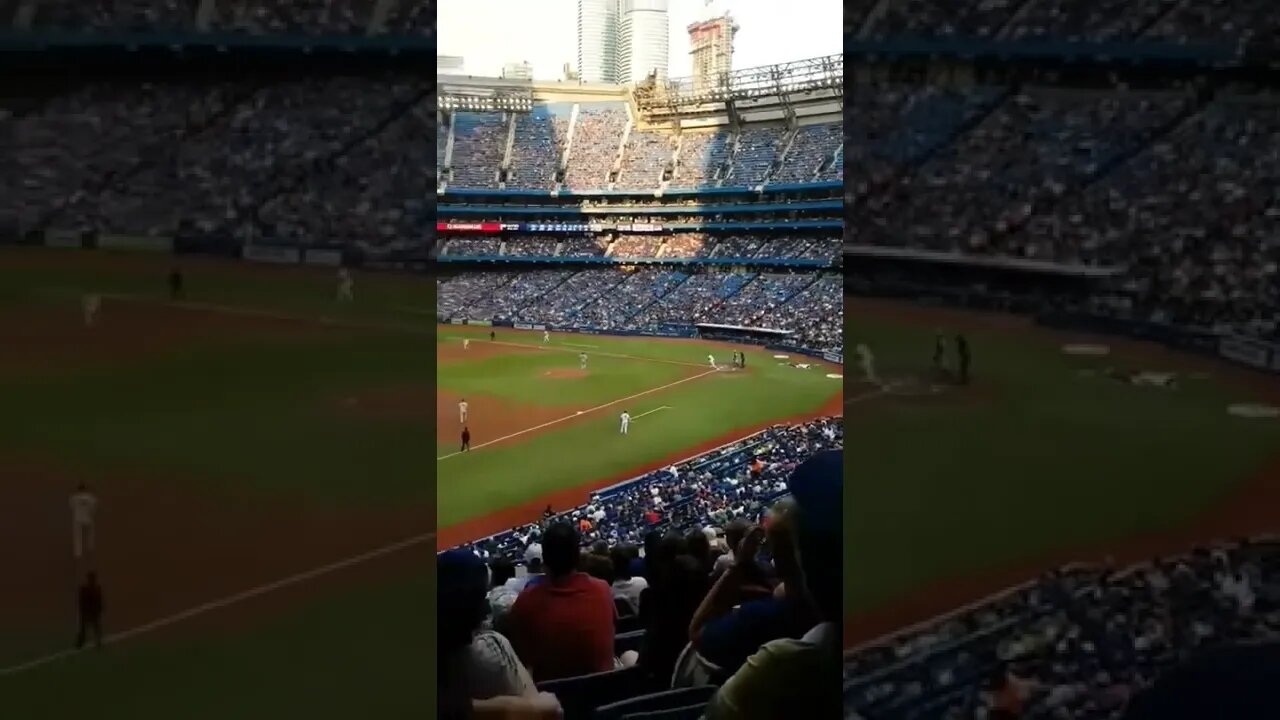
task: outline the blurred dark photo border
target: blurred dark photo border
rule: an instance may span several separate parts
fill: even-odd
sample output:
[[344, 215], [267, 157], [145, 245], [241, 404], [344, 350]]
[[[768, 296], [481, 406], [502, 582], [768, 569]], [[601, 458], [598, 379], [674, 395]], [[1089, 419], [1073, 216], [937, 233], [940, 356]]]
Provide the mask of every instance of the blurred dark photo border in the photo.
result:
[[423, 449], [435, 435], [434, 227], [435, 3], [418, 1], [194, 0], [112, 3], [19, 0], [0, 2], [0, 385], [0, 673], [0, 718], [301, 718], [430, 718], [434, 702], [436, 469]]

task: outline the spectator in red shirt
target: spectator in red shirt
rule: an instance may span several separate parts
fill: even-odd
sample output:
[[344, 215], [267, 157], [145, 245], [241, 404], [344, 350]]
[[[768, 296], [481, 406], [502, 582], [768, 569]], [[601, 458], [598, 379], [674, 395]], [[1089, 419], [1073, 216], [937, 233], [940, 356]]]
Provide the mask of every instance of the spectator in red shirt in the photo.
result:
[[542, 539], [543, 560], [546, 573], [544, 582], [526, 588], [518, 597], [508, 616], [508, 628], [516, 652], [538, 682], [611, 670], [616, 666], [613, 653], [616, 613], [610, 585], [579, 571], [580, 539], [572, 524], [557, 521], [547, 529]]

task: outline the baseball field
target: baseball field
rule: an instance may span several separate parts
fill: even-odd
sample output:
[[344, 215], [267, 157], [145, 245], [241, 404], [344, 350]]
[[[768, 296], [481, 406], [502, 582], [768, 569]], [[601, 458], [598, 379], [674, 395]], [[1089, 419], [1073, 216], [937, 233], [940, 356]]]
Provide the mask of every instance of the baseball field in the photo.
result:
[[[863, 382], [855, 365], [847, 382], [846, 419], [850, 453], [846, 492], [846, 602], [850, 615], [848, 641], [864, 641], [954, 609], [1069, 561], [1133, 562], [1183, 550], [1198, 542], [1280, 529], [1280, 420], [1237, 417], [1227, 413], [1232, 404], [1280, 406], [1280, 380], [1210, 359], [1175, 352], [1157, 345], [1050, 331], [1020, 317], [952, 311], [897, 302], [850, 299], [846, 303], [846, 344], [866, 343], [874, 353], [879, 384]], [[936, 380], [931, 371], [935, 332], [948, 335], [965, 333], [972, 348], [972, 383], [964, 388]]]
[[[420, 688], [433, 671], [434, 587], [428, 572], [435, 547], [435, 498], [428, 447], [429, 408], [387, 399], [429, 397], [434, 381], [433, 285], [424, 277], [357, 273], [354, 304], [338, 306], [334, 268], [286, 268], [183, 258], [186, 299], [170, 303], [165, 279], [175, 260], [161, 255], [0, 248], [0, 681], [0, 715], [27, 720], [76, 717], [120, 719], [421, 717], [429, 703]], [[90, 569], [98, 571], [104, 591], [106, 647], [73, 655], [78, 580]], [[99, 497], [95, 550], [77, 562], [73, 557], [68, 496], [82, 482]], [[86, 328], [80, 304], [85, 292], [104, 298], [94, 325]]]
[[[437, 422], [438, 514], [442, 546], [472, 540], [539, 518], [548, 503], [558, 512], [585, 502], [590, 491], [632, 478], [780, 423], [840, 412], [843, 387], [840, 368], [798, 356], [786, 357], [758, 348], [696, 340], [551, 333], [544, 343], [543, 332], [467, 326], [442, 326], [437, 335]], [[460, 450], [461, 419], [458, 404], [464, 398], [468, 405], [469, 452]], [[746, 369], [731, 368], [733, 350], [746, 350]], [[626, 411], [632, 419], [627, 435], [620, 432], [620, 416]]]

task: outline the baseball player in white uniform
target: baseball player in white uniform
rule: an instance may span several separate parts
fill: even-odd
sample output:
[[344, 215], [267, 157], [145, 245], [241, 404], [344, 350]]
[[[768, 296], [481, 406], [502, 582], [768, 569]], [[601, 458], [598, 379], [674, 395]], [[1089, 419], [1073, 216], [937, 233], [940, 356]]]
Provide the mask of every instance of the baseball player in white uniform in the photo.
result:
[[337, 297], [340, 302], [349, 302], [353, 301], [353, 280], [347, 268], [340, 268], [338, 271], [338, 286]]
[[464, 350], [470, 349], [469, 348], [470, 338], [464, 338], [463, 341], [463, 346]]
[[860, 368], [867, 382], [878, 384], [879, 380], [875, 372], [874, 361], [874, 357], [869, 347], [864, 344], [858, 344], [855, 349], [855, 353], [858, 355]]
[[548, 330], [544, 329], [543, 334], [543, 343], [545, 344], [549, 343], [550, 335]]
[[73, 532], [73, 554], [76, 559], [82, 558], [85, 553], [94, 551], [95, 543], [96, 525], [95, 520], [98, 501], [95, 495], [88, 490], [82, 483], [71, 496], [69, 504], [72, 516]]
[[96, 316], [100, 308], [101, 300], [100, 296], [96, 294], [88, 294], [83, 297], [82, 303], [83, 319], [86, 327], [91, 327], [95, 324]]
[[466, 424], [468, 420], [468, 404], [465, 399], [461, 399], [458, 404], [458, 406], [460, 417], [460, 424]]
[[587, 354], [584, 352], [579, 354], [580, 364], [580, 370], [586, 370], [587, 366], [588, 358]]
[[620, 434], [628, 434], [631, 417], [628, 412], [624, 410], [620, 416]]
[[712, 369], [718, 369], [715, 361], [714, 356], [709, 354], [708, 359], [710, 365]]

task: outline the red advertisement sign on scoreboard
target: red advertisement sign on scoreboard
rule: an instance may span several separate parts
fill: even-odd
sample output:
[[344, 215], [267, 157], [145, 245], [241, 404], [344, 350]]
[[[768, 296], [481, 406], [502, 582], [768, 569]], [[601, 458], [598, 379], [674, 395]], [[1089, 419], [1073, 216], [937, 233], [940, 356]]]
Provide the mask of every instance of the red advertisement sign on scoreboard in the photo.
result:
[[468, 232], [495, 233], [500, 232], [504, 227], [498, 223], [472, 223], [450, 222], [437, 222], [437, 231]]

